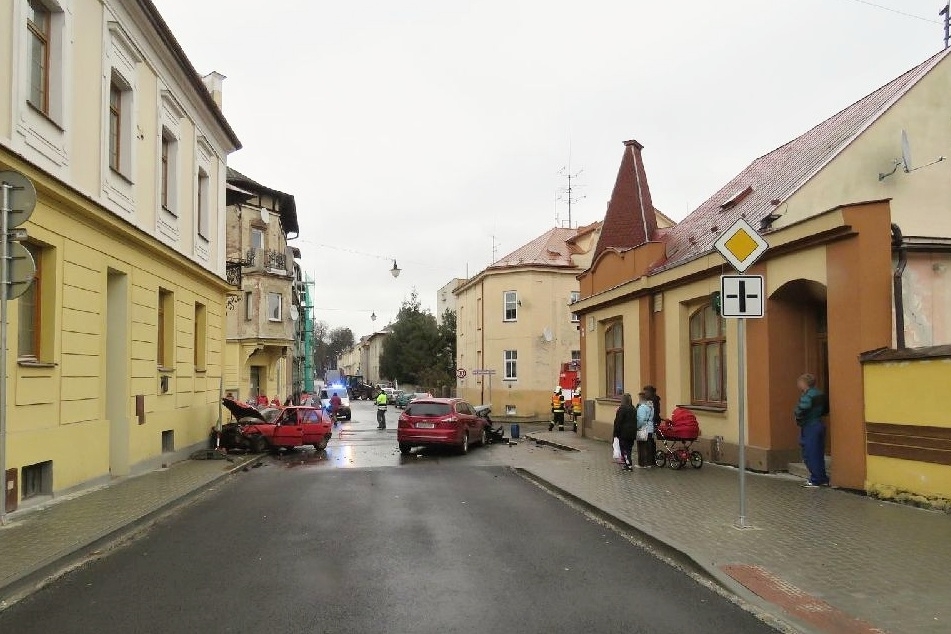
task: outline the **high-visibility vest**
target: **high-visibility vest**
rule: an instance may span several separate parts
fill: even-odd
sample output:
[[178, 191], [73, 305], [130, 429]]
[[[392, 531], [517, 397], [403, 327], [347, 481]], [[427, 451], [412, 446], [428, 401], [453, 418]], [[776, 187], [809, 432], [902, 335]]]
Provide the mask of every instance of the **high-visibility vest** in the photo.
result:
[[572, 409], [575, 414], [582, 414], [582, 400], [580, 396], [574, 396], [572, 399]]
[[377, 409], [384, 410], [387, 408], [388, 401], [388, 397], [385, 393], [381, 392], [378, 396], [376, 400]]
[[564, 400], [563, 395], [559, 393], [552, 394], [552, 411], [555, 413], [564, 412]]

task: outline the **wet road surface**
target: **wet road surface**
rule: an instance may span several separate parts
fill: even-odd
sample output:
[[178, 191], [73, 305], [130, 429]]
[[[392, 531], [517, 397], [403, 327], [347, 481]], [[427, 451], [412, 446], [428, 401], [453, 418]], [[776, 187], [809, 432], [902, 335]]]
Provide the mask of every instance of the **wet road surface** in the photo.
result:
[[299, 451], [266, 460], [264, 465], [221, 486], [219, 490], [159, 523], [141, 539], [67, 576], [0, 614], [0, 632], [230, 632], [477, 633], [630, 632], [661, 633], [726, 632], [737, 634], [773, 631], [749, 614], [623, 538], [568, 507], [502, 465], [507, 446], [475, 447], [467, 457], [432, 451], [404, 457], [397, 451], [392, 410], [387, 431], [376, 431], [370, 404], [356, 403], [353, 423], [345, 424], [326, 452]]

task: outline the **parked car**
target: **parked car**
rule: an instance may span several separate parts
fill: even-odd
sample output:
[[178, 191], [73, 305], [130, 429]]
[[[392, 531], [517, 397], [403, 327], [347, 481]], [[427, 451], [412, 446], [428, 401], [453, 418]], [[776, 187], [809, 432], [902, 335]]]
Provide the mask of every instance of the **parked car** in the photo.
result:
[[336, 392], [341, 398], [341, 405], [338, 411], [338, 420], [343, 420], [350, 421], [352, 416], [350, 399], [347, 388], [340, 386], [332, 386], [321, 390], [319, 395], [321, 407], [325, 412], [330, 412], [330, 398]]
[[409, 395], [408, 393], [401, 390], [397, 390], [394, 400], [394, 405], [398, 408], [403, 408], [408, 401], [407, 399]]
[[410, 403], [415, 400], [432, 398], [432, 394], [425, 392], [411, 392], [409, 393], [402, 393], [397, 399], [395, 405], [399, 408], [405, 408]]
[[330, 419], [319, 408], [304, 406], [293, 406], [274, 411], [278, 413], [271, 420], [265, 413], [240, 402], [225, 398], [221, 401], [238, 421], [223, 426], [221, 437], [221, 445], [226, 448], [240, 448], [259, 453], [272, 449], [289, 448], [305, 445], [312, 445], [316, 449], [324, 449], [332, 436], [332, 425]]
[[381, 389], [387, 396], [387, 400], [388, 404], [395, 404], [396, 395], [397, 391], [396, 388], [390, 387], [386, 387]]
[[400, 416], [397, 428], [397, 439], [400, 452], [405, 455], [410, 453], [413, 447], [442, 446], [454, 446], [463, 454], [468, 453], [471, 441], [486, 445], [486, 433], [483, 420], [477, 416], [473, 407], [466, 401], [456, 398], [425, 398], [412, 401]]

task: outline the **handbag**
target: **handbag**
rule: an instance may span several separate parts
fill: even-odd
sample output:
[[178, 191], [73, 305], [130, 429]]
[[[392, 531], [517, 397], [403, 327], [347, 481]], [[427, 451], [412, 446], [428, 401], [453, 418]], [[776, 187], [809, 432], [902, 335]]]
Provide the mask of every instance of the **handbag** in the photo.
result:
[[621, 462], [622, 460], [621, 450], [620, 447], [619, 440], [616, 436], [613, 441], [613, 460], [616, 462]]
[[646, 427], [638, 430], [637, 429], [636, 438], [637, 441], [647, 441], [649, 438], [649, 433]]

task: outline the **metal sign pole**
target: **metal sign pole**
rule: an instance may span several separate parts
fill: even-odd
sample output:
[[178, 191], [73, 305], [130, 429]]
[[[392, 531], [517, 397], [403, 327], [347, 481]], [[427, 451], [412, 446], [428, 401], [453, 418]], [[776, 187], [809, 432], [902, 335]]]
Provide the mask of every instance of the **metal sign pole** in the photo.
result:
[[9, 216], [11, 212], [11, 192], [14, 187], [3, 181], [0, 185], [2, 189], [2, 204], [0, 204], [0, 477], [3, 483], [3, 490], [0, 496], [0, 525], [4, 524], [6, 512], [7, 481], [6, 474], [6, 430], [7, 396], [7, 338], [9, 275]]
[[746, 319], [740, 318], [738, 322], [738, 412], [738, 440], [739, 444], [738, 455], [739, 481], [739, 516], [737, 524], [737, 528], [748, 528], [746, 516], [746, 494], [745, 490], [746, 468], [746, 454], [745, 450], [746, 438]]

